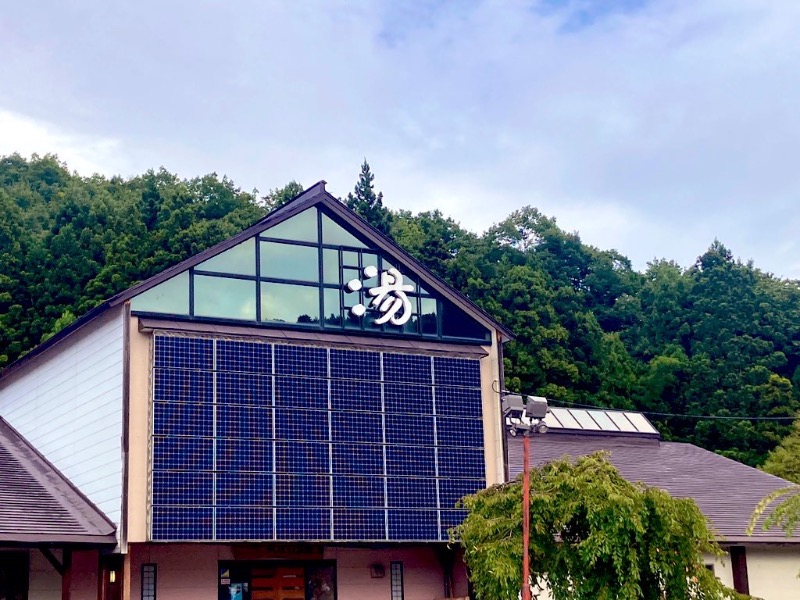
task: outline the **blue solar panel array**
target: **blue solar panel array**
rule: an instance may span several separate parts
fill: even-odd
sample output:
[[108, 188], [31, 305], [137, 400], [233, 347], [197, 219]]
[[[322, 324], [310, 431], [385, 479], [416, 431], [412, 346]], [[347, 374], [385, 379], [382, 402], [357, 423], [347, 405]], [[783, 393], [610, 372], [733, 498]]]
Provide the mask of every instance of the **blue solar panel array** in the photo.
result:
[[464, 512], [455, 508], [459, 497], [485, 487], [485, 475], [479, 361], [470, 359], [268, 344], [263, 342], [156, 335], [154, 354], [151, 504], [151, 537], [155, 540], [447, 541], [449, 529], [463, 520]]

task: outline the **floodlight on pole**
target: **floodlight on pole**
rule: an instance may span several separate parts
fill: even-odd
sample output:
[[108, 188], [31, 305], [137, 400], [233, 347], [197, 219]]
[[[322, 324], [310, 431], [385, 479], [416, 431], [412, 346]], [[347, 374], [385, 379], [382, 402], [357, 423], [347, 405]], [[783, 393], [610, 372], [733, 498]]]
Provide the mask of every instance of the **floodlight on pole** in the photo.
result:
[[503, 396], [502, 401], [502, 408], [505, 423], [511, 436], [515, 436], [521, 432], [523, 436], [523, 504], [522, 509], [523, 525], [523, 554], [521, 600], [531, 600], [531, 590], [529, 552], [530, 536], [530, 433], [546, 433], [547, 427], [543, 421], [548, 412], [548, 403], [546, 398], [535, 396], [526, 396], [510, 393]]

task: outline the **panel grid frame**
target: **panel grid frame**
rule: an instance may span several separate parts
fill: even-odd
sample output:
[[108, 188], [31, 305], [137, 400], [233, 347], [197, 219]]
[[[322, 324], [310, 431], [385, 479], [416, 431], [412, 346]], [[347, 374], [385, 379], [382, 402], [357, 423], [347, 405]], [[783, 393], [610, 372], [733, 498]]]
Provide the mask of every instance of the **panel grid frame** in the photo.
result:
[[[198, 406], [192, 389], [182, 391], [181, 400], [151, 396], [150, 474], [148, 523], [152, 540], [377, 541], [448, 541], [447, 529], [461, 513], [443, 499], [442, 479], [462, 481], [456, 488], [474, 492], [486, 486], [480, 407], [475, 401], [464, 403], [473, 412], [459, 419], [471, 421], [468, 456], [449, 465], [445, 462], [456, 457], [460, 445], [457, 433], [443, 434], [442, 427], [454, 427], [458, 419], [452, 409], [439, 415], [437, 390], [452, 403], [481, 390], [462, 384], [481, 380], [478, 359], [453, 359], [421, 354], [334, 349], [325, 347], [274, 343], [236, 338], [184, 336], [156, 332], [151, 346], [154, 358], [150, 389], [169, 389], [168, 369], [201, 370], [211, 376], [210, 431], [200, 423], [180, 423], [179, 436], [156, 430], [157, 410], [181, 411], [178, 404]], [[317, 405], [290, 409], [292, 414], [281, 415], [277, 378], [297, 378], [307, 378], [324, 379], [324, 386], [308, 388], [324, 394]], [[164, 482], [181, 482], [211, 475], [211, 501], [177, 505], [153, 502], [170, 496]], [[278, 463], [287, 439], [296, 446], [310, 444], [286, 464], [289, 472]], [[375, 394], [381, 405], [347, 402], [347, 392]], [[261, 392], [237, 402], [250, 377], [259, 377]], [[358, 477], [375, 482], [351, 499], [345, 496]], [[317, 455], [311, 444], [325, 446], [327, 460], [316, 469], [308, 460]], [[348, 355], [356, 358], [361, 368], [378, 366], [378, 374], [341, 366]], [[347, 383], [342, 396], [334, 399], [334, 388], [339, 381]], [[307, 520], [291, 515], [291, 506], [309, 514]], [[210, 441], [212, 447], [210, 471], [204, 449]], [[293, 433], [280, 427], [279, 419], [293, 423]], [[172, 346], [181, 349], [178, 357], [167, 356]], [[210, 350], [211, 359], [205, 359], [196, 347]], [[220, 361], [219, 344], [225, 344], [226, 358]], [[284, 385], [284, 411], [291, 387]], [[265, 364], [247, 363], [253, 356], [262, 358]], [[253, 420], [252, 415], [272, 416], [266, 421]], [[397, 435], [404, 426], [413, 436]], [[169, 343], [159, 350], [162, 340], [185, 340]], [[237, 514], [253, 523], [236, 522]], [[191, 425], [204, 435], [192, 435]], [[390, 480], [395, 491], [390, 502]], [[247, 421], [233, 427], [230, 421]], [[375, 528], [380, 518], [380, 536]], [[346, 429], [337, 431], [337, 422]], [[247, 442], [248, 450], [237, 441]], [[234, 384], [240, 374], [246, 377]]]

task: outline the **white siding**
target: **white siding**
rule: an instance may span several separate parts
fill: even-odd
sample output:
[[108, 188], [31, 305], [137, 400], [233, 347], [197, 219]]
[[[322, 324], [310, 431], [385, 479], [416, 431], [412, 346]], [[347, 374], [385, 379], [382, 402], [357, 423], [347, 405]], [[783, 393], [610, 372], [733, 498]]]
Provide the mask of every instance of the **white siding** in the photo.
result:
[[119, 524], [122, 492], [122, 452], [121, 448], [123, 375], [123, 311], [117, 308], [79, 330], [38, 356], [0, 383], [0, 414], [59, 469], [114, 522]]

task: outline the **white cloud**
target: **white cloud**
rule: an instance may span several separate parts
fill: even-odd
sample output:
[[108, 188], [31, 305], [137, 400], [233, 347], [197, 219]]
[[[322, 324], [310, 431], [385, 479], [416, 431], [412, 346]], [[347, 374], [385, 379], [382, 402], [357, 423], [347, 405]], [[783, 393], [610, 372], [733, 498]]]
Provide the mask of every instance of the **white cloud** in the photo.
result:
[[472, 229], [483, 229], [529, 203], [596, 246], [616, 248], [640, 267], [654, 257], [673, 258], [688, 266], [717, 237], [744, 258], [780, 275], [800, 277], [792, 243], [800, 226], [795, 208], [800, 172], [795, 166], [800, 127], [800, 36], [800, 4], [794, 0], [658, 0], [612, 3], [540, 2], [403, 3], [392, 1], [273, 3], [159, 3], [147, 0], [111, 11], [103, 2], [54, 4], [45, 15], [29, 3], [16, 3], [0, 19], [0, 54], [14, 59], [0, 62], [0, 80], [16, 83], [0, 89], [0, 105], [11, 111], [18, 133], [6, 140], [0, 129], [0, 152], [55, 151], [76, 170], [127, 173], [162, 165], [186, 177], [214, 170], [229, 175], [244, 188], [270, 189], [295, 178], [306, 185], [324, 177], [333, 193], [343, 196], [353, 187], [362, 158], [368, 157], [390, 207], [417, 210], [439, 208]]
[[97, 137], [66, 132], [51, 124], [42, 122], [10, 111], [0, 109], [0, 155], [7, 155], [15, 152], [27, 157], [35, 153], [40, 155], [55, 154], [71, 168], [86, 176], [96, 173], [107, 175], [117, 174], [126, 170], [120, 142], [114, 139]]

